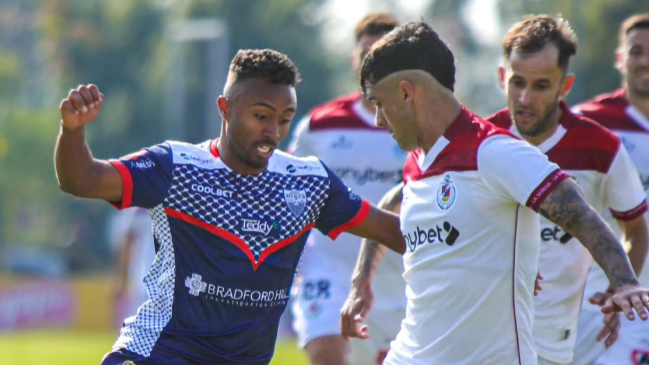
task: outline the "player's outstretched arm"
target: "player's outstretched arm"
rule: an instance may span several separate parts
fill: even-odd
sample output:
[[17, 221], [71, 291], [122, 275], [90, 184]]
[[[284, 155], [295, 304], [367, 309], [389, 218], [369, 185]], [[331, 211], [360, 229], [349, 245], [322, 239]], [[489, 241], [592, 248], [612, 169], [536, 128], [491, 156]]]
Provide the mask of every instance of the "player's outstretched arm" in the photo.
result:
[[[352, 281], [352, 289], [345, 305], [341, 313], [341, 322], [340, 320], [341, 333], [346, 340], [352, 337], [369, 338], [369, 334], [366, 326], [360, 325], [367, 317], [372, 309], [374, 302], [374, 295], [372, 289], [374, 275], [379, 264], [387, 248], [377, 242], [363, 238], [360, 251]], [[403, 185], [404, 184], [400, 184], [392, 189], [386, 194], [377, 207], [399, 214]]]
[[59, 108], [61, 115], [61, 127], [55, 150], [55, 167], [60, 189], [77, 197], [96, 198], [114, 202], [120, 201], [122, 197], [122, 183], [121, 178], [117, 170], [107, 162], [94, 159], [85, 141], [85, 125], [93, 121], [102, 108], [104, 96], [95, 85], [83, 85], [71, 90], [67, 98], [62, 101]]
[[[390, 249], [400, 254], [405, 253], [406, 244], [400, 229], [399, 216], [387, 210], [371, 206], [369, 213], [363, 222], [347, 232], [367, 239], [371, 241], [378, 242]], [[394, 188], [384, 197], [382, 202], [386, 200], [396, 198], [392, 192], [397, 188]], [[399, 205], [400, 203], [401, 189], [402, 185], [398, 185], [399, 189], [398, 191]]]
[[587, 248], [595, 260], [604, 270], [615, 293], [601, 310], [606, 313], [617, 311], [623, 311], [629, 320], [634, 320], [633, 307], [644, 321], [648, 318], [646, 309], [649, 309], [649, 291], [640, 287], [623, 247], [610, 228], [590, 205], [585, 200], [577, 184], [571, 179], [564, 179], [541, 203], [539, 212], [545, 217], [557, 224], [576, 238]]

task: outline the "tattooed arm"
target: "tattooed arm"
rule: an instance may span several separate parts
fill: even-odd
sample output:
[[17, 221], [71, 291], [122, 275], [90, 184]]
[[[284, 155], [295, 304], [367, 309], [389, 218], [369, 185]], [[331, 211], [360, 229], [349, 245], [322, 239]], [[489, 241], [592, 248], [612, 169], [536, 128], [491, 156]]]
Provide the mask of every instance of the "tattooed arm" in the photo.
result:
[[[372, 308], [374, 301], [374, 296], [372, 290], [372, 286], [375, 272], [387, 248], [377, 242], [363, 239], [361, 245], [360, 251], [352, 281], [352, 287], [350, 295], [342, 311], [340, 324], [342, 336], [348, 339], [352, 337], [369, 338], [367, 327], [359, 325], [368, 315]], [[399, 185], [392, 189], [386, 194], [378, 205], [378, 207], [398, 214], [402, 198], [403, 183]]]
[[602, 312], [623, 311], [631, 321], [635, 318], [632, 308], [634, 307], [643, 320], [648, 317], [643, 307], [649, 308], [649, 291], [641, 288], [629, 262], [628, 257], [621, 244], [611, 229], [585, 200], [577, 184], [571, 179], [565, 179], [541, 203], [539, 213], [559, 226], [576, 238], [587, 248], [595, 260], [603, 269], [616, 293], [602, 309]]

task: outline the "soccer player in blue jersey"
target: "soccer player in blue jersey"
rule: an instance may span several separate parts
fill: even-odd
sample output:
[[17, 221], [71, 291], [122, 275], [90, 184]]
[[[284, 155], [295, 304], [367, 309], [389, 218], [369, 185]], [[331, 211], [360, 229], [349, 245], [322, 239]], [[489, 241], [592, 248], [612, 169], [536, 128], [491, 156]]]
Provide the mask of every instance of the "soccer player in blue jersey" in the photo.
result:
[[345, 231], [390, 245], [395, 251], [403, 252], [405, 247], [397, 216], [371, 206], [354, 194], [316, 157], [296, 158], [274, 149], [287, 134], [297, 106], [295, 86], [300, 80], [296, 67], [286, 55], [272, 50], [247, 50], [238, 52], [232, 62], [223, 95], [217, 101], [223, 122], [220, 138], [195, 145], [170, 140], [116, 160], [105, 161], [93, 158], [84, 138], [84, 126], [94, 120], [102, 108], [104, 97], [95, 85], [82, 86], [70, 92], [60, 105], [62, 120], [55, 155], [56, 170], [61, 190], [76, 196], [106, 200], [119, 208], [138, 206], [150, 209], [157, 257], [144, 280], [149, 297], [134, 317], [127, 318], [112, 351], [103, 360], [103, 365], [115, 365], [130, 361], [138, 365], [159, 364], [268, 364], [273, 354], [279, 318], [285, 308], [296, 268], [310, 229], [316, 228], [333, 238]]

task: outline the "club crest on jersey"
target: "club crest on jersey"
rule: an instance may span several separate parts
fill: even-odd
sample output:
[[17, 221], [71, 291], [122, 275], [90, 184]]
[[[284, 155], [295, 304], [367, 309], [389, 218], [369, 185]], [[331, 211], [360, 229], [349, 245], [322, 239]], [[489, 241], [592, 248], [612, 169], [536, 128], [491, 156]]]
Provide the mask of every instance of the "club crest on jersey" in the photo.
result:
[[306, 206], [307, 197], [306, 196], [306, 192], [303, 190], [284, 190], [284, 197], [287, 204], [290, 210], [296, 217], [300, 217], [304, 210]]
[[457, 193], [456, 188], [448, 173], [444, 178], [443, 182], [440, 186], [437, 192], [437, 203], [440, 209], [445, 211], [451, 209], [455, 202], [457, 197]]

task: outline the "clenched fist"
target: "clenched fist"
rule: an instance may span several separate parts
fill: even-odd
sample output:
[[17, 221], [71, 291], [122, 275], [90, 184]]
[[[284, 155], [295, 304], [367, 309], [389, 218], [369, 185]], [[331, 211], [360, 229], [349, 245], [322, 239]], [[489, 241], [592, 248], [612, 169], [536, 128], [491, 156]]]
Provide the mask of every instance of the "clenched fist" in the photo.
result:
[[67, 98], [62, 101], [59, 108], [62, 119], [62, 128], [68, 130], [73, 130], [83, 126], [91, 122], [98, 114], [102, 107], [104, 95], [100, 93], [99, 89], [96, 85], [90, 84], [88, 85], [81, 85], [76, 89], [71, 90]]

